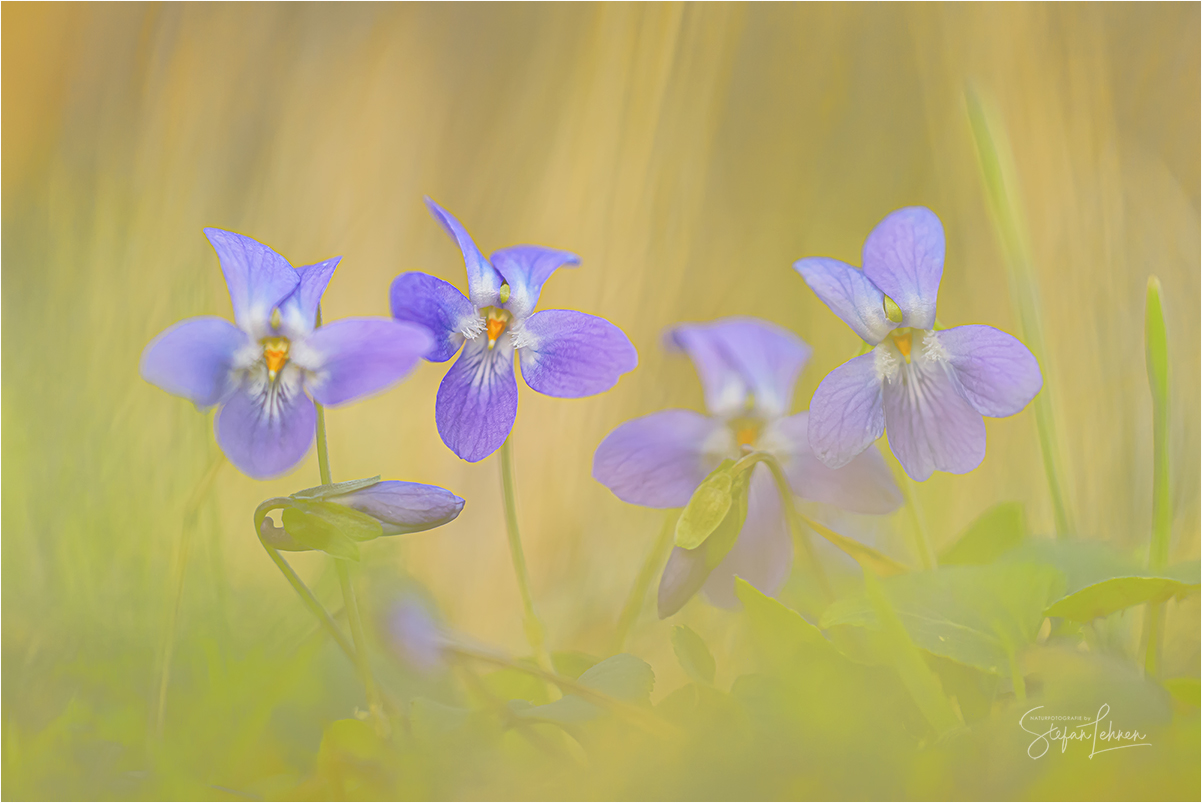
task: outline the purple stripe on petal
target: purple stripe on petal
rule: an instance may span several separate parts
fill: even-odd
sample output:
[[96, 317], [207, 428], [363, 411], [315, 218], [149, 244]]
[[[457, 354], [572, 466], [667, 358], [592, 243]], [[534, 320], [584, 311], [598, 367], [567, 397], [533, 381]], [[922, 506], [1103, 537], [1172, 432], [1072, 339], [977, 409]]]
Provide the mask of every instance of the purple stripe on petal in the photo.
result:
[[503, 280], [501, 276], [483, 256], [462, 224], [452, 215], [428, 197], [424, 200], [430, 212], [443, 228], [456, 242], [464, 257], [468, 280], [469, 296], [473, 304], [480, 308], [497, 304], [499, 290]]
[[296, 362], [314, 373], [315, 378], [307, 380], [306, 384], [315, 401], [327, 405], [343, 404], [382, 390], [402, 378], [411, 371], [433, 344], [433, 339], [426, 328], [417, 324], [379, 317], [341, 319], [316, 329], [303, 343], [303, 351], [297, 349]]
[[557, 268], [566, 266], [573, 267], [580, 264], [580, 258], [571, 252], [530, 245], [522, 245], [499, 250], [490, 255], [490, 262], [510, 286], [510, 296], [504, 307], [519, 319], [529, 316], [536, 306], [543, 284]]
[[433, 349], [424, 357], [433, 362], [444, 362], [454, 356], [464, 341], [463, 329], [479, 318], [472, 304], [455, 286], [443, 280], [423, 273], [412, 272], [398, 275], [392, 283], [390, 290], [391, 311], [394, 318], [423, 325], [431, 331], [434, 341]]
[[879, 349], [857, 357], [831, 371], [820, 383], [811, 400], [809, 412], [809, 443], [815, 455], [826, 465], [832, 468], [841, 468], [870, 446], [884, 432], [885, 418], [882, 403], [882, 379], [877, 367], [877, 361], [886, 357], [878, 353]]
[[303, 266], [296, 269], [299, 279], [299, 283], [295, 291], [279, 305], [282, 327], [285, 335], [291, 338], [304, 337], [315, 327], [317, 311], [323, 294], [341, 258], [335, 257], [312, 265]]
[[881, 454], [874, 446], [870, 446], [841, 468], [833, 469], [825, 465], [814, 455], [809, 442], [809, 412], [803, 412], [776, 422], [776, 434], [783, 442], [780, 457], [793, 492], [797, 496], [835, 506], [851, 512], [870, 514], [888, 514], [899, 508], [903, 502], [903, 498]]
[[775, 595], [787, 579], [793, 559], [793, 548], [784, 517], [780, 498], [768, 468], [757, 464], [750, 483], [747, 518], [734, 546], [719, 565], [710, 573], [703, 586], [703, 591], [711, 603], [726, 608], [738, 608], [739, 604], [734, 589], [734, 577], [741, 577], [769, 596]]
[[959, 392], [948, 366], [928, 358], [916, 343], [911, 361], [886, 382], [884, 389], [884, 408], [890, 447], [909, 475], [917, 481], [925, 481], [936, 470], [959, 474], [967, 473], [977, 467], [985, 457], [986, 435], [983, 418]]
[[201, 408], [210, 407], [220, 402], [234, 387], [231, 377], [234, 357], [238, 349], [250, 342], [247, 334], [226, 320], [208, 316], [187, 319], [169, 328], [156, 337], [143, 351], [139, 368], [141, 376], [147, 381], [172, 394], [186, 398]]
[[875, 345], [882, 341], [896, 325], [885, 316], [883, 293], [859, 269], [835, 259], [816, 257], [799, 260], [794, 266], [810, 288], [836, 315], [846, 323], [866, 342]]
[[445, 444], [461, 458], [475, 463], [496, 451], [509, 435], [516, 417], [517, 403], [517, 387], [513, 371], [512, 348], [507, 334], [503, 334], [493, 349], [489, 349], [487, 338], [479, 337], [469, 341], [441, 384], [436, 399], [436, 419], [439, 432]]
[[862, 260], [864, 274], [879, 288], [894, 300], [903, 312], [902, 326], [927, 330], [934, 329], [937, 297], [944, 262], [945, 246], [943, 227], [935, 213], [924, 207], [908, 207], [893, 212], [878, 224], [869, 235], [863, 247]]
[[600, 317], [569, 310], [548, 310], [532, 315], [515, 335], [515, 344], [519, 350], [522, 375], [527, 384], [536, 391], [553, 397], [576, 398], [600, 393], [614, 387], [621, 375], [634, 369], [638, 362], [637, 352], [626, 335], [615, 325]]
[[967, 325], [927, 334], [927, 338], [936, 342], [935, 352], [942, 354], [954, 370], [954, 374], [966, 399], [983, 416], [1004, 417], [1016, 414], [1024, 408], [1042, 388], [1042, 376], [1038, 362], [1030, 350], [1015, 337], [989, 326], [981, 325]]
[[595, 451], [592, 476], [607, 487], [619, 498], [628, 503], [657, 508], [684, 507], [699, 484], [720, 462], [720, 455], [707, 453], [707, 443], [727, 429], [723, 423], [690, 410], [665, 410], [626, 422], [607, 435]]
[[383, 527], [383, 535], [407, 534], [426, 530], [443, 525], [456, 518], [464, 506], [464, 500], [447, 490], [437, 486], [401, 481], [384, 481], [340, 497], [330, 497], [331, 501], [353, 508], [378, 520]]
[[239, 389], [218, 412], [214, 423], [217, 440], [226, 456], [240, 471], [254, 479], [268, 479], [287, 473], [303, 460], [314, 440], [316, 413], [313, 403], [301, 390], [299, 383], [288, 385], [281, 382], [276, 384], [246, 385]]
[[204, 232], [218, 256], [231, 298], [235, 319], [239, 327], [257, 337], [268, 334], [271, 314], [276, 307], [295, 290], [299, 283], [299, 276], [286, 260], [267, 246], [241, 234], [214, 228], [205, 228]]

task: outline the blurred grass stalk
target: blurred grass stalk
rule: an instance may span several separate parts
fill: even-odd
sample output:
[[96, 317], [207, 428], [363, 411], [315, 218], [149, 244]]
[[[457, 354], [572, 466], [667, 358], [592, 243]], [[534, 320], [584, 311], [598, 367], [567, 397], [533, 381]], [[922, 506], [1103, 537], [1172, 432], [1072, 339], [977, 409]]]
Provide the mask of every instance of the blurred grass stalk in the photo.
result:
[[[1147, 373], [1153, 406], [1153, 507], [1148, 569], [1155, 574], [1163, 571], [1168, 563], [1171, 528], [1171, 502], [1169, 478], [1169, 458], [1167, 333], [1162, 306], [1160, 282], [1156, 276], [1150, 276], [1147, 285], [1145, 316], [1145, 341]], [[1154, 677], [1158, 674], [1163, 610], [1164, 603], [1150, 604], [1146, 613], [1144, 632], [1146, 643], [1145, 670], [1148, 676]]]
[[969, 82], [965, 90], [969, 119], [985, 186], [990, 215], [1004, 251], [1012, 299], [1018, 314], [1022, 339], [1040, 362], [1045, 378], [1043, 389], [1033, 401], [1044, 466], [1051, 495], [1058, 539], [1074, 533], [1073, 520], [1064, 491], [1065, 486], [1061, 478], [1062, 464], [1051, 394], [1047, 380], [1047, 366], [1036, 279], [1032, 265], [1023, 214], [1015, 190], [1018, 180], [1004, 128], [975, 87]]

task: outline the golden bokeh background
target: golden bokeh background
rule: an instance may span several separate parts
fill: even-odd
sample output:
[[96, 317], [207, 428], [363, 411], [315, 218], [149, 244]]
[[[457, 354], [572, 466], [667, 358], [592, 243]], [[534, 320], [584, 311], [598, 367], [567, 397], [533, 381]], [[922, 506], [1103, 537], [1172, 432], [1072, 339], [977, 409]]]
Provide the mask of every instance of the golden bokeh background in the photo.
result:
[[[1172, 377], [1173, 560], [1199, 556], [1199, 8], [1197, 4], [736, 5], [732, 4], [213, 4], [5, 4], [3, 8], [3, 619], [5, 673], [109, 662], [148, 688], [183, 506], [217, 455], [211, 417], [143, 382], [136, 371], [141, 350], [156, 333], [185, 316], [231, 314], [222, 276], [201, 227], [228, 227], [270, 244], [296, 265], [344, 255], [322, 307], [326, 318], [388, 313], [387, 286], [397, 273], [420, 268], [464, 287], [462, 258], [422, 205], [429, 194], [464, 221], [483, 251], [528, 241], [577, 251], [584, 264], [553, 277], [540, 304], [602, 314], [626, 330], [640, 352], [640, 367], [603, 396], [565, 402], [523, 389], [514, 437], [521, 518], [536, 598], [555, 647], [600, 652], [663, 514], [624, 505], [590, 477], [592, 450], [622, 420], [670, 406], [701, 407], [701, 390], [686, 359], [663, 352], [660, 335], [673, 322], [755, 314], [794, 330], [816, 349], [793, 404], [803, 410], [820, 378], [855, 352], [858, 339], [816, 299], [790, 267], [802, 255], [833, 255], [856, 264], [863, 237], [891, 209], [921, 203], [941, 215], [948, 240], [939, 316], [947, 326], [980, 321], [1017, 333], [1002, 250], [990, 220], [964, 99], [969, 83], [992, 101], [1012, 146], [1042, 304], [1047, 352], [1041, 359], [1060, 428], [1069, 499], [1081, 535], [1134, 551], [1146, 546], [1151, 520], [1151, 411], [1142, 350], [1146, 277], [1156, 273], [1166, 289]], [[365, 548], [366, 561], [402, 565], [431, 590], [456, 629], [520, 653], [521, 609], [504, 537], [497, 458], [467, 465], [442, 445], [433, 422], [433, 399], [445, 367], [423, 363], [408, 381], [370, 400], [328, 412], [334, 479], [375, 475], [440, 484], [468, 499], [462, 517], [442, 529]], [[318, 483], [313, 454], [288, 477], [256, 483], [226, 466], [203, 505], [186, 586], [181, 639], [201, 633], [250, 645], [305, 615], [256, 542], [250, 515], [258, 501]], [[988, 457], [969, 476], [937, 475], [918, 490], [936, 541], [947, 544], [987, 505], [1019, 499], [1040, 533], [1053, 525], [1031, 410], [988, 424]], [[633, 646], [669, 679], [663, 623], [645, 622]], [[322, 574], [325, 558], [307, 555], [293, 561], [308, 579]], [[1166, 659], [1196, 676], [1197, 644]], [[690, 621], [721, 616], [695, 601], [680, 615]], [[1197, 630], [1197, 597], [1178, 614]], [[17, 689], [4, 685], [7, 730]]]

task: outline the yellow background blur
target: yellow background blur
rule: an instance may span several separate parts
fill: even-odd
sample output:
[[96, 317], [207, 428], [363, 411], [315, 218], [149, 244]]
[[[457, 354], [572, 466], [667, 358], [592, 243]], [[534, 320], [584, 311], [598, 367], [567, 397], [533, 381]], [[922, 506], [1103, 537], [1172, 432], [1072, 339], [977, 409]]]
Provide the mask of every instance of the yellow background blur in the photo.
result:
[[[183, 505], [217, 453], [208, 417], [138, 378], [138, 355], [153, 335], [185, 316], [231, 313], [221, 273], [201, 227], [231, 228], [268, 243], [296, 265], [344, 255], [324, 302], [325, 318], [388, 313], [387, 286], [396, 273], [419, 268], [465, 287], [462, 258], [421, 204], [428, 193], [464, 221], [483, 251], [529, 241], [577, 251], [583, 266], [554, 276], [540, 304], [602, 314], [627, 331], [640, 352], [640, 367], [604, 396], [565, 402], [522, 389], [515, 439], [519, 508], [536, 597], [555, 647], [600, 651], [662, 515], [624, 505], [590, 477], [592, 451], [607, 432], [626, 419], [669, 406], [701, 407], [701, 392], [690, 364], [661, 350], [661, 332], [675, 322], [754, 313], [793, 329], [816, 349], [793, 404], [802, 410], [823, 374], [856, 352], [857, 337], [818, 301], [789, 266], [803, 255], [831, 255], [858, 264], [862, 238], [891, 209], [921, 203], [941, 215], [948, 240], [939, 316], [947, 326], [979, 321], [1017, 332], [1001, 250], [989, 219], [963, 95], [968, 81], [993, 100], [1013, 147], [1042, 301], [1047, 344], [1042, 366], [1058, 413], [1070, 500], [1081, 534], [1133, 550], [1147, 543], [1151, 514], [1151, 422], [1143, 352], [1143, 290], [1151, 272], [1166, 288], [1172, 371], [1173, 560], [1199, 555], [1199, 5], [924, 5], [633, 5], [5, 4], [3, 8], [3, 614], [5, 667], [89, 660], [88, 633], [127, 644], [128, 671], [145, 673], [147, 687]], [[463, 516], [442, 530], [370, 545], [366, 561], [402, 563], [435, 593], [453, 626], [514, 651], [523, 650], [520, 605], [505, 543], [496, 457], [470, 466], [442, 445], [433, 422], [434, 394], [446, 367], [424, 364], [394, 390], [328, 414], [334, 479], [374, 475], [442, 484], [468, 500]], [[318, 484], [313, 454], [288, 477], [260, 484], [226, 466], [205, 505], [189, 571], [183, 623], [253, 640], [296, 602], [256, 542], [250, 515], [259, 500]], [[988, 423], [988, 457], [970, 476], [938, 475], [919, 489], [937, 543], [947, 543], [989, 504], [1023, 500], [1037, 532], [1051, 531], [1051, 513], [1031, 411]], [[648, 624], [636, 642], [659, 672], [662, 654], [666, 624]], [[294, 558], [306, 578], [321, 572], [323, 557]], [[1168, 660], [1195, 674], [1198, 654], [1173, 655]], [[683, 616], [711, 615], [698, 601]]]

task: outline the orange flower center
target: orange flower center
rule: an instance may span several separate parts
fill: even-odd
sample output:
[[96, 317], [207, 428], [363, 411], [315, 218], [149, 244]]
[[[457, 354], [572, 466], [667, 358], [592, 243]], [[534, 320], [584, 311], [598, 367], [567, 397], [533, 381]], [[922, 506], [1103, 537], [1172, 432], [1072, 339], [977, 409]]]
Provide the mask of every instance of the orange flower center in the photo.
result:
[[891, 336], [894, 344], [908, 363], [909, 362], [912, 348], [912, 332], [909, 328], [902, 330], [895, 330]]
[[752, 418], [741, 417], [730, 420], [729, 426], [734, 434], [737, 449], [741, 451], [747, 448], [753, 448], [758, 440], [761, 429], [761, 422]]
[[489, 350], [494, 347], [498, 338], [504, 333], [510, 322], [512, 317], [508, 311], [494, 307], [490, 307], [480, 311], [484, 314]]
[[288, 339], [283, 337], [270, 337], [262, 340], [264, 360], [267, 366], [270, 378], [274, 379], [287, 362], [290, 344]]

